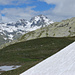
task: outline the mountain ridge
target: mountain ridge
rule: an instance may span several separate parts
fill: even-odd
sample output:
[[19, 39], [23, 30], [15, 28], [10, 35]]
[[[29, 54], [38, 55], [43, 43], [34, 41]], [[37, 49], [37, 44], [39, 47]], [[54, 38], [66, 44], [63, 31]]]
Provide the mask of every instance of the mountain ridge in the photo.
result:
[[44, 37], [74, 37], [75, 35], [75, 18], [70, 18], [72, 19], [63, 20], [60, 22], [56, 22], [45, 27], [43, 27], [34, 31], [24, 34], [21, 38], [21, 40], [27, 40], [39, 38]]
[[39, 15], [34, 17], [29, 21], [28, 21], [25, 19], [20, 19], [19, 21], [15, 22], [4, 23], [0, 23], [0, 38], [4, 41], [0, 41], [1, 43], [2, 44], [7, 42], [11, 42], [12, 40], [16, 40], [17, 39], [24, 34], [31, 31], [35, 30], [39, 28], [44, 27], [54, 22], [48, 19], [48, 18], [43, 15]]

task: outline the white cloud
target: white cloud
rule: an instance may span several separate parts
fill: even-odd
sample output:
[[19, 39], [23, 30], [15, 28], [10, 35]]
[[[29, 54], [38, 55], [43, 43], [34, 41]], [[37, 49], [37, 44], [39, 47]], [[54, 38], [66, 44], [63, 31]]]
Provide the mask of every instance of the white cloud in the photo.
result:
[[[74, 10], [75, 6], [75, 0], [40, 0], [38, 1], [43, 1], [47, 3], [48, 4], [54, 4], [57, 6], [55, 8], [51, 10], [52, 9], [50, 9], [46, 11], [35, 11], [31, 9], [35, 8], [35, 6], [33, 6], [25, 8], [6, 8], [2, 10], [1, 9], [1, 14], [5, 14], [5, 16], [2, 16], [2, 20], [5, 22], [6, 20], [6, 22], [10, 21], [14, 21], [18, 20], [22, 18], [29, 19], [34, 16], [36, 15], [43, 14], [47, 16], [51, 19], [55, 21], [60, 21], [64, 19], [70, 18], [71, 17], [75, 17], [75, 8]], [[15, 4], [16, 5], [25, 3], [25, 4], [33, 2], [30, 0], [0, 0], [0, 4], [4, 5], [8, 5], [13, 4], [11, 5]], [[17, 1], [17, 3], [12, 3], [15, 1]]]
[[0, 11], [0, 22], [2, 22], [2, 18], [1, 13]]
[[[43, 1], [49, 4], [58, 4], [59, 2], [62, 3], [62, 1], [60, 0], [40, 0], [38, 1]], [[63, 0], [63, 1], [64, 1], [65, 0]]]
[[0, 5], [12, 5], [10, 4], [15, 5], [26, 3], [25, 4], [31, 3], [31, 1], [29, 0], [0, 0]]
[[39, 1], [43, 1], [49, 4], [55, 4], [56, 6], [53, 10], [49, 10], [44, 12], [46, 14], [52, 16], [52, 14], [54, 18], [55, 16], [58, 20], [59, 17], [60, 19], [61, 20], [66, 18], [75, 17], [75, 0], [41, 0]]
[[11, 0], [6, 0], [8, 1], [4, 0], [0, 0], [0, 5], [6, 5], [11, 3]]
[[24, 8], [6, 8], [1, 11], [1, 14], [5, 14], [5, 16], [2, 16], [2, 21], [5, 22], [16, 21], [20, 19], [24, 19], [23, 18], [28, 20], [32, 17], [38, 14], [40, 12], [37, 12], [31, 9], [36, 7], [34, 6], [30, 7]]

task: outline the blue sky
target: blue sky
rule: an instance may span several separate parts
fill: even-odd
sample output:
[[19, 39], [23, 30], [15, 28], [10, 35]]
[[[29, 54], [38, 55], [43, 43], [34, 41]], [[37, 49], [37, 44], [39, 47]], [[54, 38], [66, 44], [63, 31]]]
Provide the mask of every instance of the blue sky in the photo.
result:
[[30, 18], [40, 14], [42, 14], [46, 16], [50, 19], [54, 20], [55, 21], [61, 21], [62, 19], [66, 19], [72, 17], [74, 17], [75, 16], [74, 12], [75, 14], [75, 9], [74, 11], [75, 5], [75, 1], [73, 0], [62, 0], [64, 1], [56, 0], [0, 0], [0, 17], [1, 21], [5, 22], [16, 21], [23, 18], [29, 20]]
[[[14, 5], [0, 5], [0, 10], [3, 10], [5, 8], [26, 8], [28, 6], [35, 6], [37, 7], [32, 10], [39, 11], [43, 11], [55, 8], [55, 4], [48, 4], [45, 2], [34, 0], [36, 1], [34, 1], [30, 3], [26, 4], [22, 3], [24, 4]], [[17, 1], [13, 2], [16, 3], [16, 2]]]

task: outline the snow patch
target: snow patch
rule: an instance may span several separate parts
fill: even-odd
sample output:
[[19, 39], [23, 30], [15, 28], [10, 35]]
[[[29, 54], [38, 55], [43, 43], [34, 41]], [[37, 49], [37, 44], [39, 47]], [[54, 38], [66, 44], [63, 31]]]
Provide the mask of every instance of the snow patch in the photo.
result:
[[22, 66], [16, 66], [12, 65], [14, 66], [0, 66], [0, 71], [7, 71], [15, 69], [20, 67]]
[[4, 40], [6, 40], [8, 39], [4, 37]]
[[13, 35], [11, 34], [7, 36], [10, 38], [8, 39], [13, 40]]
[[[13, 64], [12, 66], [0, 66], [0, 73], [1, 71], [10, 71], [10, 70], [13, 70], [19, 68], [19, 67], [22, 67], [19, 65], [19, 66], [14, 66]], [[1, 74], [1, 73], [0, 74]]]

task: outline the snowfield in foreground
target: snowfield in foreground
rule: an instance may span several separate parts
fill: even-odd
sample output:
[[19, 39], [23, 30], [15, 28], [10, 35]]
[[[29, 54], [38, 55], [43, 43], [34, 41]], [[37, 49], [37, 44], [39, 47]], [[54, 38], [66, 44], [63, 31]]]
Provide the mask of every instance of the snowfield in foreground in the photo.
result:
[[36, 65], [28, 70], [21, 74], [19, 75], [75, 75], [75, 42], [71, 44], [60, 51], [52, 56], [46, 59], [40, 63]]

